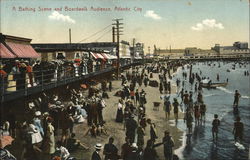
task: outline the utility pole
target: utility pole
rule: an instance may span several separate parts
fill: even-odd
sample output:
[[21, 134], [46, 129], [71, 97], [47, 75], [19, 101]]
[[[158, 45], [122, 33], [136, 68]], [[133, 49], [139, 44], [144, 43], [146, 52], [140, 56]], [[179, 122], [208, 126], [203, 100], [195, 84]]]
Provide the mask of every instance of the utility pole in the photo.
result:
[[117, 22], [113, 24], [111, 24], [115, 26], [117, 39], [117, 46], [116, 50], [117, 60], [117, 71], [116, 73], [117, 79], [119, 78], [120, 66], [120, 62], [119, 47], [119, 42], [120, 36], [122, 32], [123, 27], [120, 26], [124, 24], [119, 22], [124, 19], [114, 19], [113, 21]]
[[69, 29], [69, 42], [71, 45], [71, 29]]
[[132, 59], [133, 61], [131, 62], [134, 62], [135, 56], [135, 38], [133, 38], [133, 54]]
[[115, 27], [113, 25], [112, 30], [112, 41], [114, 44], [115, 40]]

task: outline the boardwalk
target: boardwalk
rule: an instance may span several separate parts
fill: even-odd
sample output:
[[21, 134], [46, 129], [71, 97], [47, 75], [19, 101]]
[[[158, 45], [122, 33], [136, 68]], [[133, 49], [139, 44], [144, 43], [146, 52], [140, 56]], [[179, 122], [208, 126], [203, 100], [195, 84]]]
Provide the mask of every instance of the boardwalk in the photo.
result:
[[[39, 85], [32, 87], [25, 87], [25, 89], [17, 90], [9, 92], [5, 92], [2, 94], [1, 95], [0, 100], [1, 100], [0, 102], [3, 103], [17, 99], [24, 97], [29, 96], [53, 89], [54, 88], [60, 87], [69, 84], [92, 78], [105, 74], [111, 73], [116, 71], [116, 68], [115, 68], [109, 67], [111, 68], [106, 68], [98, 71], [89, 73], [85, 75], [80, 76], [66, 77], [59, 79], [55, 81], [52, 81], [48, 83], [43, 83]], [[134, 66], [139, 64], [141, 63], [132, 63], [134, 64], [129, 64], [121, 66], [121, 69], [130, 68], [128, 67]]]

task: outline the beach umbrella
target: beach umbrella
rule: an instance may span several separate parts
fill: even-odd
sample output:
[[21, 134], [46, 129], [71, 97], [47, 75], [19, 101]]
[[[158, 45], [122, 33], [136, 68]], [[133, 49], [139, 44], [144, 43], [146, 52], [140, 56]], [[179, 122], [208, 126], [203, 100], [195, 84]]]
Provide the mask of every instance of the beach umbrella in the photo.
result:
[[76, 62], [80, 62], [82, 60], [80, 59], [75, 59], [74, 61]]
[[87, 89], [88, 88], [86, 84], [82, 84], [80, 85], [83, 89]]
[[8, 145], [11, 145], [13, 140], [15, 140], [10, 136], [1, 136], [0, 139], [0, 148], [3, 148]]

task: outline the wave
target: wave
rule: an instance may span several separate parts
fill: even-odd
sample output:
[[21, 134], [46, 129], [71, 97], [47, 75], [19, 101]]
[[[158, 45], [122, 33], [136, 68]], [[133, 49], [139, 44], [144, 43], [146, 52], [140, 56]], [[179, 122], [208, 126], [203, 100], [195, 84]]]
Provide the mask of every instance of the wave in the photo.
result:
[[241, 96], [241, 98], [246, 99], [250, 99], [250, 96]]
[[[227, 93], [234, 94], [234, 92], [227, 89], [223, 87], [216, 87], [222, 91], [226, 92]], [[241, 98], [246, 99], [250, 99], [250, 96], [248, 96], [242, 95]]]
[[204, 97], [217, 96], [217, 94], [206, 94], [208, 95], [204, 95]]
[[223, 87], [216, 87], [219, 89], [227, 93], [234, 94], [234, 92], [227, 89]]

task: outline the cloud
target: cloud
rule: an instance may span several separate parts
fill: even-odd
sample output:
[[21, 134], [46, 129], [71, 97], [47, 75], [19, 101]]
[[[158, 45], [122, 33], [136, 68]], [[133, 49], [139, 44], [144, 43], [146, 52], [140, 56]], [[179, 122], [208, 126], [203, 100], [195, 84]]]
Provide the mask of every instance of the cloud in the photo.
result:
[[48, 16], [49, 19], [54, 20], [66, 22], [75, 24], [76, 23], [75, 20], [70, 17], [71, 16], [61, 14], [57, 11], [53, 11], [55, 12], [52, 12], [52, 14]]
[[155, 20], [160, 20], [163, 18], [158, 15], [152, 10], [147, 10], [149, 11], [145, 11], [147, 12], [143, 15], [146, 17], [151, 18]]
[[216, 22], [216, 20], [214, 19], [204, 19], [206, 20], [202, 20], [202, 22], [196, 24], [196, 25], [191, 27], [192, 30], [197, 31], [201, 31], [207, 29], [222, 29], [220, 30], [224, 29], [224, 27], [222, 23]]

